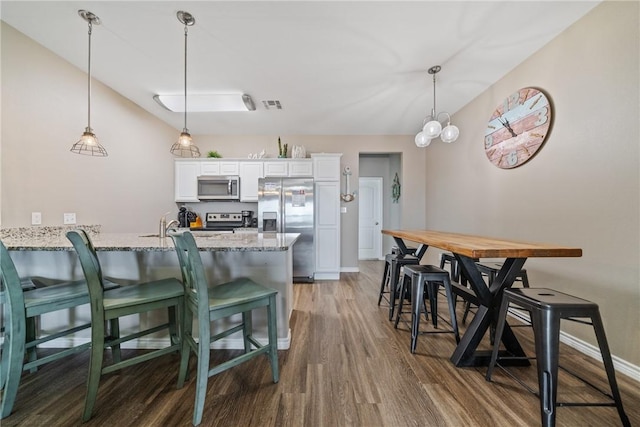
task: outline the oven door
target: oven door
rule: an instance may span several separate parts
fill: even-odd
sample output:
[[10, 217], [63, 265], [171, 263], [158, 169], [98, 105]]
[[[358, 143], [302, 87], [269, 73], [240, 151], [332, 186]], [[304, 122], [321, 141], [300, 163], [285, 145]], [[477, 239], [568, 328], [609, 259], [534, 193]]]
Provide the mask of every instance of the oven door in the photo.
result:
[[238, 176], [200, 176], [198, 179], [198, 199], [203, 200], [239, 200], [240, 192]]

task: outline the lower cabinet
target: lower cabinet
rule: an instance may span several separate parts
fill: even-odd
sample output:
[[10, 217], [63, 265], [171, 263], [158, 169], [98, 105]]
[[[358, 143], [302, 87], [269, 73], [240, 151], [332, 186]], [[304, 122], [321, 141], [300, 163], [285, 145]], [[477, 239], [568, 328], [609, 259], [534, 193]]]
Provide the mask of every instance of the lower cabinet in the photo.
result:
[[316, 248], [316, 264], [315, 279], [320, 280], [339, 280], [340, 274], [340, 196], [339, 181], [328, 181], [326, 182], [316, 182], [315, 186], [316, 204], [315, 202], [316, 220], [315, 236]]

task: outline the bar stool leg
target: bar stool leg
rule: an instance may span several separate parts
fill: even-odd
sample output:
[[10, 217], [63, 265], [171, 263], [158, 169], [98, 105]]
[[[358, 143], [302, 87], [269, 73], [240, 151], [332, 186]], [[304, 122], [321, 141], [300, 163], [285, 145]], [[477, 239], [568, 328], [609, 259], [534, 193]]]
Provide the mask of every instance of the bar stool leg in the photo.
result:
[[390, 272], [389, 269], [389, 265], [390, 264], [385, 261], [385, 265], [383, 273], [382, 280], [380, 288], [379, 297], [377, 305], [380, 306], [384, 291], [385, 287], [389, 281]]
[[538, 377], [540, 400], [541, 418], [543, 427], [550, 427], [555, 426], [556, 414], [557, 385], [558, 377], [560, 319], [558, 315], [549, 310], [543, 310], [542, 313], [535, 311], [531, 312], [532, 322], [534, 329], [536, 355], [538, 371]]
[[407, 280], [411, 281], [412, 279], [409, 275], [405, 274], [404, 273], [402, 280], [400, 290], [400, 295], [398, 305], [398, 309], [396, 313], [396, 316], [394, 324], [394, 328], [398, 329], [397, 328], [402, 313], [402, 309], [404, 304], [404, 297], [406, 290]]
[[411, 285], [412, 304], [411, 327], [411, 353], [415, 353], [419, 331], [420, 312], [424, 293], [424, 280], [421, 279], [419, 275], [414, 274], [411, 278], [412, 286]]
[[398, 284], [400, 272], [400, 268], [397, 262], [392, 261], [391, 266], [391, 271], [389, 287], [390, 296], [389, 297], [390, 302], [389, 313], [389, 321], [393, 320], [394, 308], [395, 310], [396, 290]]
[[628, 427], [632, 426], [623, 408], [622, 401], [615, 376], [615, 371], [610, 352], [603, 325], [599, 311], [596, 311], [591, 317], [591, 319], [602, 356], [603, 362], [617, 410], [623, 426]]

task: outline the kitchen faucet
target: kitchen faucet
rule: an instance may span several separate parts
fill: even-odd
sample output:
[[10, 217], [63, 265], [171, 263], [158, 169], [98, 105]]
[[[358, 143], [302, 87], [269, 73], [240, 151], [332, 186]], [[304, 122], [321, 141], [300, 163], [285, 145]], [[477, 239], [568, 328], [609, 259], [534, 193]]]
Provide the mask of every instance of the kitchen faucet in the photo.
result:
[[167, 232], [172, 226], [179, 225], [178, 221], [174, 219], [168, 222], [170, 223], [166, 223], [166, 217], [167, 213], [160, 218], [159, 231], [159, 237], [162, 238], [166, 238], [167, 234]]

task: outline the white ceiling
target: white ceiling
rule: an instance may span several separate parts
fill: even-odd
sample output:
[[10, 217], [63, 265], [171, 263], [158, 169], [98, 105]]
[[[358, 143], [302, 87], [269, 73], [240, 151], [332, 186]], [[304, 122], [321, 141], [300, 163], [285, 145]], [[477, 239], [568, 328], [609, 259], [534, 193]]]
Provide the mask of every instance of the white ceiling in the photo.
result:
[[[177, 129], [183, 128], [183, 114], [166, 111], [151, 98], [158, 93], [183, 94], [184, 74], [184, 31], [175, 14], [179, 10], [189, 11], [197, 21], [189, 30], [188, 93], [249, 93], [256, 103], [257, 111], [225, 113], [191, 113], [187, 123], [192, 134], [238, 134], [377, 135], [415, 134], [433, 105], [433, 85], [427, 69], [435, 64], [443, 67], [437, 78], [437, 111], [456, 112], [599, 3], [582, 1], [413, 1], [407, 2], [341, 1], [227, 1], [95, 1], [63, 2], [1, 1], [0, 10], [1, 19], [81, 69], [87, 71], [87, 24], [76, 12], [84, 8], [98, 15], [103, 23], [93, 29], [92, 76]], [[283, 110], [265, 110], [262, 100], [280, 100]]]

